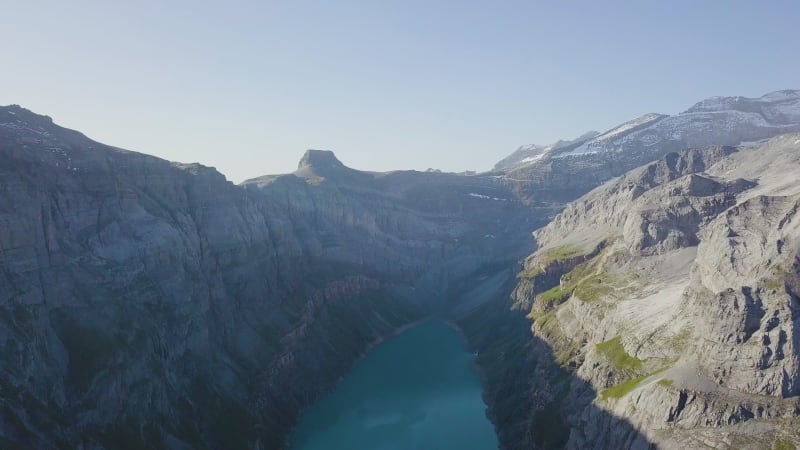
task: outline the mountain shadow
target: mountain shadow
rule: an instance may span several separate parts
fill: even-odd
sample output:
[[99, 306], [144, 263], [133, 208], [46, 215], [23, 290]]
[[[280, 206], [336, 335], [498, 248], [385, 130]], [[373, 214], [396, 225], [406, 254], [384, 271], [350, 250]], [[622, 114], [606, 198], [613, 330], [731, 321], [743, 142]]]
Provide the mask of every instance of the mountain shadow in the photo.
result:
[[485, 385], [484, 397], [488, 405], [488, 415], [495, 425], [502, 448], [510, 450], [535, 449], [653, 449], [657, 447], [625, 419], [617, 417], [593, 404], [598, 393], [590, 384], [574, 375], [573, 367], [563, 366], [549, 344], [533, 334], [530, 320], [521, 311], [512, 309], [512, 303], [508, 296], [498, 295], [492, 300], [461, 316], [457, 321], [477, 354], [476, 362], [481, 372]]

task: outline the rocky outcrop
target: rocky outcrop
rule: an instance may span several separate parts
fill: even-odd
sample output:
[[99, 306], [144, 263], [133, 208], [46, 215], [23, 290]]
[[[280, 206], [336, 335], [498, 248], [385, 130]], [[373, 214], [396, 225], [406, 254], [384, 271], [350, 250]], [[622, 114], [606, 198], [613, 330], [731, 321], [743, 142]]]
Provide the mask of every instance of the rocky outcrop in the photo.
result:
[[[800, 173], [800, 134], [788, 134], [751, 148], [716, 147], [668, 155], [663, 159], [639, 168], [600, 187], [566, 207], [549, 225], [534, 233], [541, 248], [527, 259], [514, 295], [516, 304], [528, 307], [536, 341], [545, 341], [560, 365], [578, 379], [565, 392], [559, 411], [569, 430], [568, 448], [637, 448], [636, 435], [662, 448], [696, 448], [703, 445], [719, 448], [770, 448], [778, 437], [788, 442], [800, 440], [793, 427], [800, 413], [800, 373], [798, 280], [800, 276], [800, 185], [792, 174]], [[624, 432], [618, 433], [608, 417], [625, 418]]]

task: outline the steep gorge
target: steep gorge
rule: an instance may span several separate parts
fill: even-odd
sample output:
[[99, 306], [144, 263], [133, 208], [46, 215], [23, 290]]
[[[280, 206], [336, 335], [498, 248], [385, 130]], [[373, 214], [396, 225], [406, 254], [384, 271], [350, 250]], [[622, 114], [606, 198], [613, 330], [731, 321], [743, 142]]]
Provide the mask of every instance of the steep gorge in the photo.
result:
[[[796, 160], [791, 137], [756, 151], [723, 146], [670, 154], [688, 145], [682, 139], [654, 145], [649, 123], [612, 136], [621, 143], [599, 152], [544, 159], [503, 172], [469, 175], [406, 171], [373, 173], [348, 169], [330, 152], [309, 150], [294, 174], [260, 177], [235, 186], [211, 167], [182, 164], [102, 145], [17, 106], [0, 109], [0, 445], [35, 448], [190, 448], [279, 448], [299, 411], [329, 389], [369, 345], [404, 325], [429, 315], [447, 313], [465, 332], [484, 372], [489, 413], [506, 448], [694, 446], [691, 431], [713, 445], [753, 436], [759, 446], [790, 426], [796, 415], [796, 280], [793, 218]], [[781, 114], [775, 124], [729, 130], [729, 121], [705, 121], [729, 113], [702, 109], [700, 126], [680, 114], [671, 121], [715, 144], [760, 139], [796, 129], [796, 116]], [[533, 250], [530, 232], [544, 225], [567, 202], [628, 169], [660, 157], [574, 202], [535, 236], [542, 249], [527, 260], [517, 278], [518, 262]], [[698, 365], [703, 383], [688, 375], [683, 355], [711, 363]], [[766, 104], [798, 105], [800, 95], [793, 91]], [[752, 264], [741, 265], [742, 249], [762, 249]], [[723, 247], [732, 264], [720, 274], [714, 271]], [[689, 319], [668, 321], [676, 310], [685, 311]], [[754, 180], [762, 172], [779, 181]], [[758, 277], [737, 285], [743, 273]], [[737, 422], [745, 428], [717, 428]]]
[[[10, 108], [0, 139], [2, 194], [0, 198], [0, 283], [3, 410], [0, 432], [8, 444], [36, 447], [116, 447], [122, 441], [133, 447], [209, 448], [228, 447], [277, 448], [300, 410], [329, 388], [371, 342], [438, 309], [457, 307], [446, 303], [449, 288], [468, 290], [489, 277], [499, 284], [512, 277], [514, 263], [530, 249], [529, 230], [537, 227], [539, 216], [519, 199], [504, 179], [432, 173], [400, 172], [373, 175], [344, 167], [330, 152], [308, 151], [295, 174], [257, 179], [235, 187], [212, 168], [174, 163], [105, 146], [20, 108]], [[475, 302], [486, 301], [487, 293], [472, 296]]]

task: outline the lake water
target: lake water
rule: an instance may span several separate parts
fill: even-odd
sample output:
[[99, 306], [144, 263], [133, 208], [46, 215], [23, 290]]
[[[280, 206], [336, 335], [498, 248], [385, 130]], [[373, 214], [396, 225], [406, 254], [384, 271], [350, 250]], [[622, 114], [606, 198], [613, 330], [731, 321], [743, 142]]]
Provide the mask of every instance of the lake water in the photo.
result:
[[479, 377], [471, 365], [473, 357], [466, 349], [461, 338], [457, 332], [441, 322], [425, 322], [396, 335], [374, 348], [356, 364], [331, 394], [322, 399], [303, 414], [291, 438], [291, 449], [296, 450], [497, 450], [498, 442], [492, 425], [485, 415], [485, 405], [481, 397], [482, 388]]

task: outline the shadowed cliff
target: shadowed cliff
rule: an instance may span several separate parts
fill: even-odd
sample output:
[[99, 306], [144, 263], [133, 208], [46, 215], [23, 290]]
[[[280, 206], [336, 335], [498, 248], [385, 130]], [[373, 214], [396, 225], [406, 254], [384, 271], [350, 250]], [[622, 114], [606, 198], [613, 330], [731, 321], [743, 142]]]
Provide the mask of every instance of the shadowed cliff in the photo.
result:
[[[499, 178], [416, 172], [365, 173], [346, 168], [330, 153], [309, 151], [295, 174], [264, 177], [235, 186], [213, 169], [197, 164], [180, 164], [99, 144], [17, 106], [0, 109], [0, 343], [2, 403], [0, 432], [8, 445], [41, 448], [69, 447], [192, 448], [279, 448], [298, 411], [327, 391], [371, 342], [433, 311], [451, 307], [447, 293], [452, 286], [475, 288], [488, 278], [497, 286], [513, 276], [507, 269], [532, 249], [529, 234], [549, 214], [527, 208], [511, 182]], [[470, 310], [490, 298], [485, 292], [460, 307]]]

